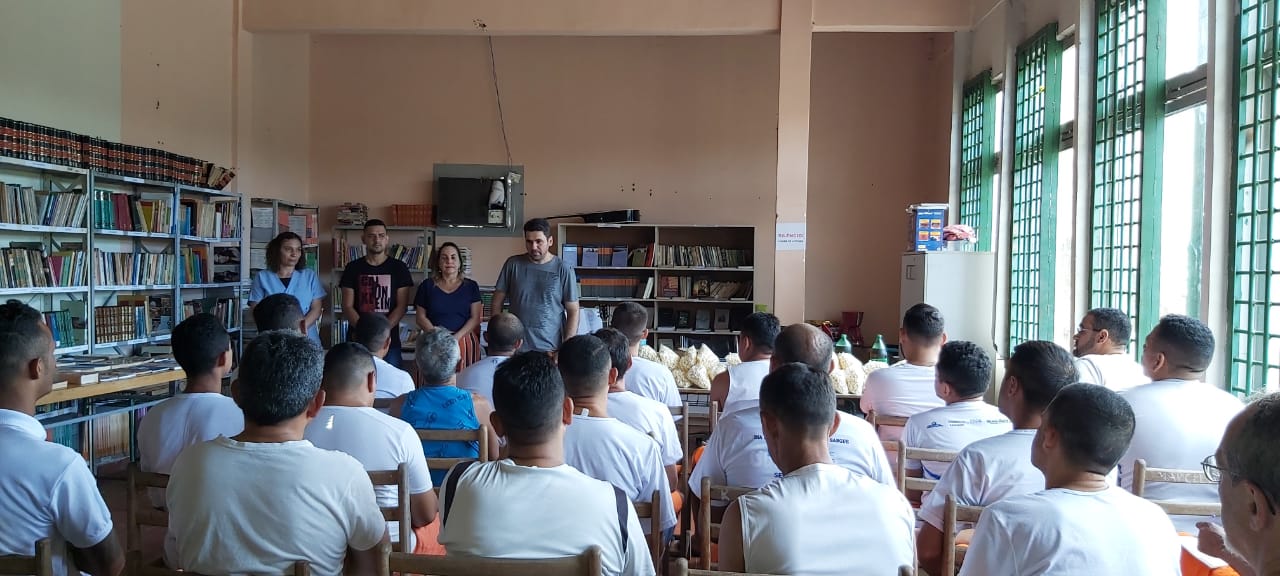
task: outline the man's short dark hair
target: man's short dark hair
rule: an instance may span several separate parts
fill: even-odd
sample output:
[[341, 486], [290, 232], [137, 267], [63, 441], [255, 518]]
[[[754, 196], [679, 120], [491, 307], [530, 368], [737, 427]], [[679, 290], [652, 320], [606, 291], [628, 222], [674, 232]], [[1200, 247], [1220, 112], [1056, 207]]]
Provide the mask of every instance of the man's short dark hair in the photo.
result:
[[794, 362], [785, 365], [765, 376], [760, 389], [760, 410], [775, 417], [788, 429], [803, 431], [807, 438], [825, 440], [834, 421], [836, 406], [836, 398], [827, 373], [802, 363]]
[[520, 445], [533, 445], [549, 441], [555, 430], [562, 425], [562, 409], [565, 398], [565, 390], [559, 370], [549, 356], [544, 352], [530, 351], [517, 354], [499, 365], [495, 372], [492, 392], [495, 411], [503, 425], [505, 435], [509, 443]]
[[1163, 316], [1151, 333], [1165, 353], [1167, 360], [1172, 366], [1196, 372], [1202, 372], [1207, 370], [1212, 360], [1215, 347], [1215, 338], [1209, 327], [1196, 318], [1177, 314]]
[[610, 326], [618, 330], [627, 337], [630, 345], [638, 345], [643, 338], [644, 332], [649, 326], [648, 312], [643, 306], [635, 302], [628, 301], [616, 306], [611, 315]]
[[26, 374], [28, 362], [47, 354], [51, 344], [51, 335], [40, 327], [44, 323], [42, 314], [34, 308], [12, 299], [0, 306], [0, 381], [7, 384], [20, 374]]
[[364, 223], [363, 230], [367, 231], [370, 227], [380, 226], [386, 228], [386, 225], [384, 221], [380, 219], [369, 219]]
[[771, 353], [775, 346], [775, 342], [781, 329], [780, 323], [775, 315], [765, 312], [756, 312], [744, 317], [740, 329], [741, 335], [747, 339], [753, 347]]
[[525, 332], [523, 324], [516, 315], [506, 312], [501, 312], [492, 316], [487, 324], [486, 341], [490, 352], [497, 353], [506, 353], [515, 351], [517, 345], [524, 337]]
[[322, 350], [307, 337], [293, 330], [276, 330], [260, 333], [245, 347], [238, 375], [237, 402], [244, 414], [246, 421], [263, 426], [271, 426], [302, 414], [314, 399], [322, 384], [324, 360]]
[[825, 373], [830, 370], [831, 363], [833, 356], [833, 343], [829, 336], [811, 325], [801, 323], [790, 325], [782, 329], [775, 340], [773, 359], [779, 364], [786, 364], [796, 362], [800, 362]]
[[370, 312], [361, 314], [357, 322], [350, 330], [348, 341], [358, 343], [368, 350], [381, 350], [383, 346], [391, 336], [391, 325], [387, 317], [383, 314]]
[[557, 352], [558, 365], [566, 392], [571, 397], [581, 397], [594, 395], [606, 389], [608, 385], [608, 373], [612, 363], [608, 348], [600, 339], [590, 335], [579, 335], [571, 338], [563, 343]]
[[174, 358], [186, 373], [191, 376], [208, 374], [212, 372], [217, 365], [218, 359], [230, 349], [230, 337], [223, 325], [213, 314], [201, 313], [186, 318], [173, 329], [171, 336], [171, 342]]
[[1129, 316], [1120, 309], [1099, 307], [1091, 310], [1086, 314], [1093, 319], [1092, 324], [1095, 331], [1107, 330], [1111, 341], [1122, 346], [1128, 346], [1132, 333], [1132, 326]]
[[335, 345], [325, 354], [322, 386], [328, 392], [347, 391], [355, 387], [366, 383], [365, 377], [376, 369], [371, 352], [362, 344], [355, 342], [348, 342]]
[[945, 328], [943, 316], [937, 308], [925, 303], [918, 303], [907, 310], [903, 318], [902, 326], [906, 334], [912, 341], [922, 344], [936, 344], [944, 334]]
[[1222, 449], [1226, 462], [1220, 462], [1235, 483], [1245, 478], [1254, 484], [1275, 503], [1280, 502], [1280, 467], [1275, 463], [1280, 462], [1280, 443], [1275, 442], [1275, 431], [1280, 429], [1280, 393], [1273, 393], [1261, 397], [1251, 403], [1239, 417], [1242, 421], [1234, 436], [1229, 436], [1224, 443]]
[[603, 328], [591, 333], [604, 343], [608, 350], [612, 366], [617, 372], [617, 378], [622, 379], [630, 368], [631, 360], [629, 349], [629, 343], [626, 337], [619, 331], [613, 328]]
[[948, 383], [961, 398], [971, 398], [984, 394], [989, 385], [992, 373], [992, 362], [986, 351], [974, 343], [966, 341], [952, 341], [942, 346], [935, 368], [938, 380]]
[[1009, 359], [1006, 374], [1017, 379], [1021, 387], [1024, 400], [1028, 407], [1040, 411], [1046, 407], [1063, 387], [1079, 382], [1079, 374], [1072, 355], [1062, 347], [1047, 341], [1027, 341], [1018, 345]]
[[1106, 475], [1112, 470], [1127, 451], [1135, 430], [1135, 415], [1128, 402], [1117, 393], [1102, 386], [1078, 383], [1065, 386], [1050, 403], [1046, 410], [1046, 425], [1057, 432], [1068, 463], [1091, 473]]
[[529, 220], [525, 223], [523, 228], [524, 232], [542, 232], [545, 236], [550, 237], [551, 235], [551, 228], [549, 222], [543, 218], [534, 218]]
[[295, 296], [285, 293], [277, 293], [265, 297], [255, 305], [252, 312], [254, 321], [258, 331], [262, 332], [278, 330], [291, 330], [298, 331], [304, 316], [299, 301]]

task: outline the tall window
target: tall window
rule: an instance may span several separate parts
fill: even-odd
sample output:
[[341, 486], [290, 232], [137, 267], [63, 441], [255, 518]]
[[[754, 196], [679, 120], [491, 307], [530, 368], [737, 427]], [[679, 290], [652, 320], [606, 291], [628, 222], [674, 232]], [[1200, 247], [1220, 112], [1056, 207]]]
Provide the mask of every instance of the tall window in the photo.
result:
[[996, 119], [995, 106], [995, 90], [989, 70], [970, 80], [965, 86], [963, 96], [961, 144], [961, 166], [959, 222], [973, 227], [978, 233], [980, 250], [992, 250], [993, 231], [992, 227], [993, 203], [995, 132]]
[[1010, 349], [1025, 341], [1036, 339], [1053, 340], [1054, 267], [1057, 214], [1058, 155], [1060, 144], [1061, 45], [1056, 37], [1058, 27], [1052, 23], [1017, 49], [1016, 90], [1012, 104], [1015, 108], [1011, 221], [1010, 298]]

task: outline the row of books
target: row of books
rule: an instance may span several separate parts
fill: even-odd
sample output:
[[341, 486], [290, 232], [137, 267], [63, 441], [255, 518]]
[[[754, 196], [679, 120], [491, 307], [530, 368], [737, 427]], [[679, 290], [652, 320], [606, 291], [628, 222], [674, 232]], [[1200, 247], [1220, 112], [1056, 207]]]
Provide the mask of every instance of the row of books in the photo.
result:
[[95, 342], [102, 343], [108, 343], [148, 337], [152, 335], [151, 324], [145, 297], [139, 296], [141, 303], [137, 301], [127, 301], [125, 297], [121, 297], [116, 305], [100, 306], [94, 307], [94, 330]]
[[613, 267], [642, 266], [645, 264], [631, 264], [629, 258], [631, 251], [627, 245], [604, 246], [565, 244], [561, 249], [561, 258], [573, 266], [592, 267]]
[[63, 192], [40, 191], [30, 187], [0, 182], [0, 222], [25, 225], [64, 227], [83, 227], [88, 204], [82, 190]]
[[179, 257], [180, 267], [179, 265], [180, 275], [179, 282], [186, 284], [208, 283], [210, 276], [209, 255], [207, 246], [186, 246], [181, 249]]
[[720, 300], [747, 299], [751, 298], [753, 294], [753, 283], [749, 281], [741, 282], [719, 281], [712, 281], [705, 277], [679, 276], [662, 276], [659, 293], [661, 298], [683, 298]]
[[711, 309], [703, 308], [695, 310], [666, 308], [659, 308], [657, 315], [657, 331], [683, 330], [706, 331], [735, 331], [740, 329], [741, 322], [752, 312], [747, 306]]
[[[431, 246], [415, 246], [411, 247], [398, 244], [391, 244], [387, 249], [388, 256], [403, 261], [412, 270], [425, 270], [429, 264], [432, 250]], [[362, 244], [354, 244], [348, 243], [345, 237], [341, 235], [333, 240], [334, 246], [334, 262], [342, 266], [346, 263], [365, 257], [368, 249]]]
[[593, 277], [578, 277], [579, 293], [582, 298], [635, 298], [646, 299], [652, 297], [654, 282], [653, 277], [625, 276], [611, 276]]
[[179, 213], [179, 233], [185, 235], [215, 238], [237, 238], [240, 227], [240, 216], [239, 201], [235, 199], [217, 199], [210, 201], [203, 201], [184, 197], [180, 202]]
[[172, 283], [174, 276], [175, 257], [173, 254], [153, 253], [111, 252], [95, 250], [95, 282], [99, 285], [151, 285]]
[[242, 302], [240, 297], [216, 297], [212, 298], [196, 299], [186, 301], [183, 306], [184, 317], [189, 317], [196, 314], [205, 313], [211, 314], [218, 318], [224, 328], [232, 329], [241, 327], [241, 314]]
[[722, 268], [731, 268], [752, 266], [752, 252], [748, 250], [723, 248], [715, 246], [687, 246], [657, 245], [653, 247], [653, 266], [663, 267], [668, 266]]
[[0, 248], [0, 288], [67, 287], [86, 286], [84, 254], [83, 250], [61, 250], [46, 257], [43, 244], [39, 242], [11, 242], [9, 248]]
[[112, 230], [168, 234], [173, 232], [173, 210], [171, 198], [141, 198], [125, 193], [118, 193], [105, 190], [94, 190], [94, 228], [101, 230]]
[[55, 348], [59, 348], [80, 345], [84, 343], [82, 329], [78, 330], [74, 327], [70, 311], [64, 310], [43, 312], [45, 323], [51, 331], [55, 344]]
[[273, 207], [252, 207], [251, 212], [251, 241], [264, 243], [269, 242], [274, 238], [273, 228], [278, 228], [279, 232], [292, 232], [301, 237], [304, 244], [318, 244], [318, 215], [314, 213], [300, 214], [295, 214], [282, 209], [277, 212]]

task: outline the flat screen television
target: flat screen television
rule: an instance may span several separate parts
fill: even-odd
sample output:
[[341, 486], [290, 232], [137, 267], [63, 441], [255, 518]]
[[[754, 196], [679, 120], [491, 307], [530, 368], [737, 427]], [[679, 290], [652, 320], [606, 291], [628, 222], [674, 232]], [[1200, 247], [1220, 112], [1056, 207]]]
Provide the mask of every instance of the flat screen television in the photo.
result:
[[502, 228], [505, 224], [488, 224], [489, 200], [493, 179], [477, 178], [440, 177], [436, 181], [436, 217], [438, 226], [491, 227]]

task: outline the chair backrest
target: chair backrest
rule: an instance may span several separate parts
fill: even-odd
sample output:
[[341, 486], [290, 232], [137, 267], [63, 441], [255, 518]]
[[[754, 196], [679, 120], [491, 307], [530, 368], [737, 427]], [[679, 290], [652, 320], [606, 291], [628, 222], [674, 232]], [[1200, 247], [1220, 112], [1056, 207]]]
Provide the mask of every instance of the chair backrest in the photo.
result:
[[660, 490], [656, 490], [652, 493], [650, 502], [632, 502], [638, 519], [643, 520], [648, 519], [650, 523], [650, 533], [647, 539], [655, 569], [659, 568], [663, 551], [662, 542], [663, 521]]
[[399, 545], [402, 551], [410, 540], [410, 534], [412, 530], [410, 507], [406, 468], [406, 464], [402, 463], [394, 470], [374, 471], [368, 472], [371, 481], [374, 486], [395, 486], [397, 490], [397, 503], [393, 506], [380, 507], [385, 520], [389, 522], [397, 522], [399, 527]]
[[[476, 429], [435, 430], [415, 429], [421, 441], [451, 441], [478, 442], [479, 450], [478, 460], [482, 462], [488, 461], [488, 426], [483, 423]], [[429, 470], [449, 470], [459, 463], [474, 460], [470, 458], [426, 458]]]
[[129, 464], [126, 499], [127, 510], [126, 531], [126, 551], [141, 550], [141, 530], [143, 526], [167, 528], [169, 523], [167, 511], [153, 507], [148, 492], [152, 489], [166, 489], [170, 476], [163, 474], [142, 472], [137, 462]]
[[698, 569], [689, 569], [687, 560], [683, 558], [676, 559], [676, 568], [671, 576], [765, 576], [761, 574], [747, 573], [728, 572]]
[[[672, 415], [681, 417], [677, 423], [677, 427], [683, 455], [682, 460], [678, 473], [678, 485], [672, 487], [673, 491], [681, 492], [685, 502], [689, 502], [690, 491], [689, 478], [693, 466], [692, 457], [693, 448], [690, 442], [690, 411], [688, 402], [682, 402], [681, 407], [668, 407]], [[677, 512], [681, 519], [679, 526], [681, 532], [679, 537], [685, 551], [689, 550], [691, 543], [690, 539], [692, 514], [689, 506], [682, 506]]]
[[904, 493], [908, 490], [929, 491], [936, 487], [937, 481], [923, 478], [908, 478], [905, 473], [907, 460], [915, 460], [925, 462], [933, 462], [950, 463], [954, 461], [959, 452], [953, 451], [910, 447], [906, 446], [899, 441], [899, 447], [897, 461], [897, 480], [899, 487]]
[[957, 557], [963, 557], [957, 549], [956, 542], [957, 524], [963, 522], [977, 523], [984, 508], [979, 506], [961, 506], [957, 504], [953, 495], [946, 495], [945, 502], [942, 531], [943, 537], [943, 561], [942, 572], [939, 576], [955, 576], [957, 568]]
[[54, 576], [52, 544], [49, 538], [35, 541], [34, 555], [30, 556], [8, 555], [0, 556], [0, 575], [27, 576]]
[[[190, 571], [171, 569], [163, 565], [163, 561], [152, 564], [142, 563], [141, 551], [130, 551], [127, 557], [127, 565], [132, 567], [124, 572], [132, 576], [206, 576], [206, 575]], [[290, 570], [278, 576], [310, 576], [309, 563], [304, 561], [298, 561], [293, 564]]]
[[560, 558], [531, 560], [501, 559], [449, 555], [441, 556], [417, 555], [390, 551], [390, 546], [384, 546], [381, 574], [419, 574], [435, 576], [494, 576], [514, 574], [536, 574], [542, 576], [600, 576], [602, 572], [602, 554], [600, 548], [594, 546], [577, 556]]
[[[1187, 470], [1152, 468], [1148, 467], [1144, 459], [1137, 459], [1134, 465], [1133, 472], [1132, 492], [1137, 496], [1145, 498], [1145, 488], [1147, 482], [1159, 482], [1185, 484], [1212, 484], [1202, 470]], [[1184, 502], [1148, 499], [1152, 502], [1160, 506], [1167, 514], [1197, 516], [1216, 516], [1221, 514], [1221, 502]]]
[[708, 435], [713, 434], [718, 426], [718, 422], [721, 415], [720, 405], [718, 401], [712, 401], [709, 403], [708, 424]]
[[874, 409], [867, 413], [866, 418], [869, 423], [871, 423], [874, 429], [878, 430], [880, 426], [892, 426], [905, 427], [908, 417], [882, 415], [877, 413]]
[[700, 541], [700, 549], [702, 561], [701, 568], [707, 570], [712, 569], [711, 560], [711, 547], [713, 539], [718, 541], [720, 523], [712, 523], [711, 506], [712, 501], [722, 501], [731, 502], [743, 495], [753, 492], [752, 488], [713, 485], [710, 478], [704, 477], [702, 481], [698, 522]]

